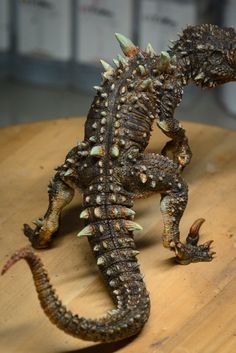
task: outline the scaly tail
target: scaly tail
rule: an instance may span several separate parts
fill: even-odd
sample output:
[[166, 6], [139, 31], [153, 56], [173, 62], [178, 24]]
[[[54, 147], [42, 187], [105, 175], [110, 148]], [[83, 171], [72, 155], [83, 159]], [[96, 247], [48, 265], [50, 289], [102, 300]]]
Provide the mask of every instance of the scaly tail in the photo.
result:
[[[84, 318], [70, 312], [62, 303], [58, 298], [51, 284], [47, 273], [40, 258], [34, 253], [30, 247], [25, 247], [15, 252], [4, 266], [1, 273], [2, 275], [13, 265], [20, 260], [23, 259], [27, 262], [31, 270], [38, 295], [41, 305], [45, 313], [56, 326], [72, 336], [86, 340], [95, 341], [108, 342], [117, 341], [136, 334], [141, 330], [148, 318], [150, 309], [149, 298], [144, 285], [143, 281], [139, 280], [138, 285], [134, 279], [133, 283], [132, 294], [124, 284], [124, 288], [120, 288], [115, 299], [117, 303], [122, 301], [122, 305], [118, 305], [116, 309], [106, 316], [100, 319], [90, 319]], [[129, 273], [130, 281], [132, 276]]]

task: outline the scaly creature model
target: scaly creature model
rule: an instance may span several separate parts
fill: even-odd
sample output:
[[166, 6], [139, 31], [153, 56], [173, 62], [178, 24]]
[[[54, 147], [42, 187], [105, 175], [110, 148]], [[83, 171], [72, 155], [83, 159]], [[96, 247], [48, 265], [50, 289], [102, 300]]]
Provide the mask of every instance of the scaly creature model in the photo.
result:
[[[115, 34], [125, 56], [114, 60], [115, 68], [101, 60], [104, 69], [102, 86], [95, 88], [97, 92], [86, 120], [84, 141], [80, 143], [69, 152], [63, 165], [57, 168], [57, 172], [49, 186], [49, 207], [44, 216], [35, 222], [37, 228], [31, 229], [28, 225], [24, 225], [24, 233], [28, 237], [34, 248], [45, 248], [49, 246], [53, 235], [58, 229], [58, 224], [61, 211], [72, 200], [76, 187], [83, 192], [83, 210], [80, 217], [86, 220], [87, 226], [79, 232], [78, 237], [87, 237], [98, 266], [113, 298], [116, 308], [100, 319], [88, 319], [72, 313], [60, 301], [49, 281], [49, 277], [39, 257], [29, 248], [24, 248], [16, 252], [8, 261], [1, 272], [4, 273], [20, 259], [26, 260], [32, 272], [35, 285], [42, 308], [51, 321], [61, 329], [72, 336], [86, 340], [108, 342], [120, 340], [138, 333], [149, 318], [150, 300], [136, 258], [138, 252], [135, 246], [133, 232], [143, 228], [133, 221], [135, 213], [132, 209], [134, 199], [157, 192], [161, 194], [160, 207], [164, 224], [163, 245], [176, 253], [176, 261], [182, 264], [201, 261], [211, 261], [214, 253], [210, 249], [211, 241], [198, 245], [200, 227], [204, 220], [199, 218], [192, 226], [185, 242], [180, 241], [179, 224], [187, 203], [188, 191], [186, 183], [180, 175], [183, 168], [190, 162], [191, 152], [184, 129], [173, 115], [176, 107], [181, 101], [184, 86], [191, 82], [203, 87], [210, 88], [236, 79], [236, 34], [232, 28], [220, 28], [214, 25], [188, 26], [169, 51], [157, 55], [151, 45], [144, 51], [135, 46], [130, 40], [120, 34]], [[170, 138], [160, 155], [153, 153], [145, 153], [154, 123]], [[167, 157], [170, 152], [172, 160]]]

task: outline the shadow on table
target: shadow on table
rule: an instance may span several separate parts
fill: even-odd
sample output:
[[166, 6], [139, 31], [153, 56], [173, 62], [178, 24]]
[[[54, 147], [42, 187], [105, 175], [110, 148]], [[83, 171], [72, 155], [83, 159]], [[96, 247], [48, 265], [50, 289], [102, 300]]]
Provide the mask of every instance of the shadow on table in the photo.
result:
[[132, 336], [134, 337], [128, 338], [126, 339], [121, 341], [109, 343], [105, 343], [97, 344], [93, 346], [88, 347], [75, 350], [66, 351], [62, 351], [59, 353], [112, 353], [116, 352], [121, 349], [125, 347], [134, 340], [137, 336]]

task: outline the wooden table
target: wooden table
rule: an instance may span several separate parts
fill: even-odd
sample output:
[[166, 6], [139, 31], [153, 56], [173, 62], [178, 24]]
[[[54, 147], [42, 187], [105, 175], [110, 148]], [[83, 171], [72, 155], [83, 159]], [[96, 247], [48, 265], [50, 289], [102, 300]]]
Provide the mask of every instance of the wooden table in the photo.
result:
[[[207, 221], [202, 229], [202, 242], [214, 238], [217, 258], [211, 263], [200, 263], [187, 266], [176, 265], [171, 257], [171, 253], [162, 247], [161, 241], [162, 225], [159, 208], [159, 196], [137, 201], [135, 207], [137, 214], [136, 220], [144, 227], [144, 231], [136, 235], [137, 246], [140, 250], [139, 260], [151, 298], [151, 317], [141, 334], [133, 340], [107, 345], [102, 345], [75, 339], [65, 334], [50, 323], [41, 310], [33, 284], [30, 272], [23, 260], [0, 279], [0, 352], [13, 353], [62, 353], [66, 352], [91, 353], [134, 352], [147, 353], [232, 353], [236, 351], [236, 132], [190, 123], [184, 123], [190, 139], [194, 155], [191, 167], [183, 172], [189, 184], [189, 203], [181, 225], [182, 236], [186, 235], [191, 224], [197, 217], [205, 217]], [[63, 161], [66, 153], [83, 135], [83, 119], [68, 119], [21, 125], [1, 129], [0, 148], [1, 182], [0, 222], [1, 258], [1, 265], [14, 250], [27, 244], [27, 240], [23, 235], [21, 230], [23, 222], [28, 222], [43, 214], [47, 205], [47, 185], [55, 167]], [[52, 281], [66, 305], [81, 315], [95, 317], [104, 313], [112, 304], [104, 285], [98, 274], [95, 262], [90, 252], [86, 239], [78, 239], [75, 235], [82, 226], [79, 216], [81, 206], [80, 194], [64, 212], [61, 229], [52, 249], [39, 252], [51, 275]], [[149, 150], [159, 152], [165, 140], [160, 131], [154, 131]]]

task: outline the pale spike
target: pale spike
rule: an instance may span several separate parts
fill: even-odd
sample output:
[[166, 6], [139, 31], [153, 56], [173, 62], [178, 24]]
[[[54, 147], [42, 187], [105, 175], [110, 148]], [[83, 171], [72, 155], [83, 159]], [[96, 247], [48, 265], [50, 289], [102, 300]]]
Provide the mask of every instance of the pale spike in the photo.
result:
[[132, 221], [128, 220], [126, 220], [125, 223], [126, 228], [130, 231], [136, 231], [143, 230], [143, 228], [138, 224]]
[[73, 169], [71, 169], [69, 168], [64, 174], [64, 176], [67, 176], [72, 174], [73, 173]]
[[112, 272], [109, 268], [106, 272], [106, 273], [109, 277], [112, 273]]
[[120, 213], [119, 212], [117, 208], [116, 207], [112, 209], [113, 214], [116, 216]]
[[80, 156], [86, 157], [89, 153], [88, 151], [79, 151], [76, 153]]
[[150, 78], [147, 79], [141, 82], [143, 83], [140, 84], [140, 88], [143, 90], [147, 89], [151, 84], [152, 83], [152, 79]]
[[205, 76], [203, 72], [201, 72], [196, 76], [194, 78], [195, 80], [199, 80], [204, 79]]
[[156, 181], [151, 181], [151, 187], [154, 188], [156, 187]]
[[117, 309], [111, 309], [113, 310], [108, 310], [107, 312], [107, 316], [110, 317], [111, 317], [117, 314], [118, 312], [119, 314], [119, 310]]
[[71, 163], [71, 164], [75, 163], [75, 160], [71, 158], [67, 158], [66, 161], [67, 162]]
[[106, 72], [102, 73], [102, 76], [104, 80], [111, 80], [112, 78], [111, 73], [109, 72]]
[[97, 139], [96, 136], [92, 136], [89, 138], [89, 142], [90, 141], [94, 143], [98, 140]]
[[115, 230], [117, 230], [119, 233], [120, 229], [120, 225], [117, 221], [117, 224], [116, 222], [114, 226]]
[[115, 290], [112, 292], [116, 295], [119, 295], [120, 293], [120, 291], [119, 290]]
[[140, 173], [140, 179], [143, 184], [145, 184], [147, 181], [147, 175], [143, 173]]
[[99, 266], [100, 265], [104, 265], [105, 261], [104, 261], [103, 257], [99, 257], [97, 260], [97, 265]]
[[100, 245], [96, 244], [93, 249], [95, 251], [99, 251], [100, 249]]
[[99, 204], [102, 202], [101, 196], [99, 194], [96, 198], [96, 203]]
[[126, 59], [122, 56], [119, 54], [117, 55], [118, 59], [118, 60], [121, 64], [126, 65], [127, 63]]
[[162, 51], [160, 57], [161, 63], [165, 65], [169, 63], [170, 61], [170, 56], [168, 52], [164, 51]]
[[119, 67], [120, 63], [118, 62], [120, 61], [114, 58], [113, 61], [116, 66]]
[[126, 87], [124, 86], [120, 89], [120, 93], [123, 94], [126, 92]]
[[102, 65], [106, 72], [109, 72], [111, 74], [114, 70], [112, 66], [108, 63], [105, 61], [101, 59], [100, 61]]
[[157, 87], [162, 87], [163, 83], [161, 81], [157, 80], [154, 81], [154, 86]]
[[136, 214], [135, 211], [134, 211], [131, 209], [126, 207], [122, 207], [122, 210], [121, 210], [124, 215], [127, 216], [134, 216]]
[[35, 219], [37, 220], [34, 220], [31, 222], [37, 226], [42, 227], [43, 223], [43, 221], [39, 219]]
[[146, 74], [146, 70], [144, 66], [143, 65], [139, 65], [138, 67], [141, 74], [141, 75], [145, 75]]
[[135, 56], [138, 52], [139, 50], [130, 39], [129, 39], [123, 35], [119, 33], [115, 33], [115, 36], [119, 43], [122, 50], [126, 56], [131, 57]]
[[176, 55], [173, 55], [171, 58], [171, 62], [174, 66], [175, 65], [177, 64], [177, 60]]
[[106, 241], [103, 241], [102, 244], [104, 249], [107, 249], [108, 247], [108, 245]]
[[110, 198], [113, 202], [114, 202], [118, 201], [116, 199], [116, 195], [114, 194], [112, 194]]
[[200, 44], [201, 45], [197, 45], [197, 49], [199, 50], [206, 49], [204, 45]]
[[97, 218], [101, 218], [102, 214], [102, 212], [101, 208], [97, 207], [94, 209], [94, 214]]
[[151, 44], [152, 43], [148, 43], [146, 50], [147, 53], [150, 54], [151, 58], [152, 57], [157, 54]]
[[87, 226], [80, 231], [77, 235], [78, 237], [91, 236], [93, 235], [93, 227], [90, 225]]
[[90, 154], [91, 156], [101, 158], [103, 155], [104, 157], [105, 152], [104, 147], [100, 145], [99, 146], [95, 146], [91, 149]]
[[88, 219], [89, 217], [89, 213], [88, 209], [83, 210], [80, 214], [80, 218], [83, 219]]
[[121, 127], [120, 126], [120, 122], [119, 121], [115, 121], [114, 123], [114, 127], [117, 128]]
[[137, 250], [132, 250], [132, 254], [135, 256], [137, 256], [140, 252]]
[[93, 88], [97, 91], [102, 91], [102, 87], [98, 86], [93, 86]]
[[110, 154], [113, 158], [117, 158], [119, 155], [119, 148], [117, 146], [113, 146], [110, 151]]

